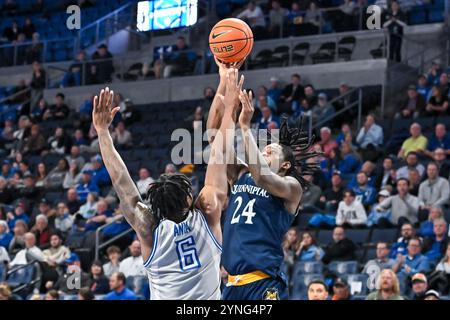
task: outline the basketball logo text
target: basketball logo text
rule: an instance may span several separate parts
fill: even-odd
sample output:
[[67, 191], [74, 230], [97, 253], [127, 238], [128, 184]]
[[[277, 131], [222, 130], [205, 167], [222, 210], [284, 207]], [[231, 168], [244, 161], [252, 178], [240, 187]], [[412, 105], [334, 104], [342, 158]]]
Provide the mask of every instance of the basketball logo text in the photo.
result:
[[366, 21], [366, 25], [369, 30], [377, 30], [381, 29], [381, 16], [382, 8], [377, 5], [371, 5], [366, 9], [366, 13], [370, 15]]
[[71, 15], [66, 19], [66, 27], [70, 30], [74, 30], [74, 29], [78, 30], [81, 29], [81, 11], [79, 6], [75, 5], [72, 5], [68, 7], [67, 6], [66, 13]]

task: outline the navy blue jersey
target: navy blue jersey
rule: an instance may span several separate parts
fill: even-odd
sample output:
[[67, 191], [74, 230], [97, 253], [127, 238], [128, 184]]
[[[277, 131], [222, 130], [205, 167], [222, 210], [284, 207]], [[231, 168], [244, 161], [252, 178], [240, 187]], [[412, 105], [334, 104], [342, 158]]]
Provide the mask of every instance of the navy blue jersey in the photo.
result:
[[281, 244], [284, 236], [294, 220], [295, 216], [287, 211], [282, 199], [275, 197], [256, 185], [250, 173], [244, 173], [234, 185], [231, 191], [230, 201], [225, 215], [223, 235], [223, 244], [222, 263], [230, 275], [238, 275], [260, 270], [273, 277], [279, 276], [284, 256]]

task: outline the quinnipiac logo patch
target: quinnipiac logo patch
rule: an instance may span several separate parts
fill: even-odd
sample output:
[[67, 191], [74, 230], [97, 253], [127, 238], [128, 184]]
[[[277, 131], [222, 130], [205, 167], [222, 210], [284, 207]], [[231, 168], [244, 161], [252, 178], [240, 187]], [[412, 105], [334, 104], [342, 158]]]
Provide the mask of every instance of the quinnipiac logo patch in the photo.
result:
[[277, 288], [267, 288], [263, 294], [262, 299], [263, 300], [280, 300], [279, 297], [279, 292]]

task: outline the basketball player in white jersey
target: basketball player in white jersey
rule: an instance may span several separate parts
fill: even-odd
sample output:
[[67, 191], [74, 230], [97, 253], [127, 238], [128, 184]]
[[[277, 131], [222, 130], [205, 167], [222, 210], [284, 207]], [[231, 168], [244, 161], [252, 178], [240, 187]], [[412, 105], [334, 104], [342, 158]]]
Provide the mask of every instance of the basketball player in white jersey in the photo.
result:
[[182, 174], [164, 174], [149, 187], [146, 200], [141, 199], [138, 189], [131, 178], [123, 161], [114, 147], [108, 128], [119, 108], [112, 108], [112, 104], [114, 93], [107, 88], [94, 98], [93, 123], [98, 135], [102, 156], [120, 201], [121, 212], [135, 231], [141, 243], [143, 262], [149, 276], [151, 299], [165, 300], [212, 299], [220, 299], [220, 263], [222, 236], [220, 221], [221, 213], [227, 198], [227, 185], [226, 162], [223, 157], [228, 144], [232, 143], [232, 139], [226, 139], [225, 130], [230, 129], [234, 130], [234, 122], [231, 117], [235, 112], [232, 101], [238, 101], [238, 96], [243, 84], [243, 78], [237, 83], [237, 70], [229, 68], [227, 92], [223, 99], [227, 99], [229, 108], [225, 109], [224, 116], [219, 131], [224, 139], [216, 139], [212, 145], [210, 159], [207, 169], [204, 187], [195, 202], [192, 197], [190, 180]]

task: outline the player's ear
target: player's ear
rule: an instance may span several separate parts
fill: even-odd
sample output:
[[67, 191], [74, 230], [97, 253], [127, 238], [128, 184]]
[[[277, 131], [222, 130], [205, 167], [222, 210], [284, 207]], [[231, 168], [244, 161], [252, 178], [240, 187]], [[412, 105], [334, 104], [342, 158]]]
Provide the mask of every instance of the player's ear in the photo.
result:
[[288, 161], [284, 161], [281, 166], [281, 169], [285, 171], [288, 171], [291, 167], [291, 163]]

